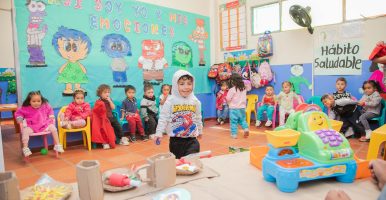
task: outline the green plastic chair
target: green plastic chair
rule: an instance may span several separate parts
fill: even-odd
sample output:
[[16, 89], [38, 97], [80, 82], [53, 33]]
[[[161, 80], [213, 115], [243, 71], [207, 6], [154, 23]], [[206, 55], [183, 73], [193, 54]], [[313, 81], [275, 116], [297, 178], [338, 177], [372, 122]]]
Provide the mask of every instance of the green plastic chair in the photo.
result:
[[383, 98], [381, 101], [382, 106], [381, 110], [380, 115], [381, 116], [370, 119], [372, 121], [378, 121], [378, 123], [379, 127], [383, 126], [385, 124], [386, 110], [386, 102]]

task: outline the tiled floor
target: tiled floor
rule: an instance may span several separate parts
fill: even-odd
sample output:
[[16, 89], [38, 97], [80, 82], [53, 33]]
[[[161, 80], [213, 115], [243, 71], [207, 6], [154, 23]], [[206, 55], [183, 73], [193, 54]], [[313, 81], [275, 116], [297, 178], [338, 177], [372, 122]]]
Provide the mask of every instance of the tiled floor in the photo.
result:
[[[35, 183], [40, 176], [45, 173], [59, 181], [66, 182], [75, 182], [76, 178], [75, 165], [81, 160], [95, 159], [100, 161], [102, 171], [113, 168], [120, 167], [129, 167], [134, 164], [139, 165], [145, 163], [145, 158], [160, 152], [164, 152], [168, 151], [168, 139], [164, 138], [160, 146], [156, 146], [152, 141], [144, 142], [138, 142], [125, 146], [118, 146], [117, 148], [108, 150], [99, 149], [95, 149], [88, 151], [82, 146], [75, 146], [67, 148], [65, 153], [61, 154], [59, 159], [55, 158], [52, 150], [50, 150], [48, 155], [44, 156], [37, 152], [31, 156], [30, 163], [26, 163], [22, 160], [19, 139], [19, 134], [14, 133], [12, 121], [2, 122], [2, 136], [4, 147], [5, 166], [6, 170], [14, 170], [19, 180], [20, 187], [24, 188]], [[247, 147], [266, 144], [266, 138], [264, 134], [264, 128], [258, 128], [252, 127], [250, 137], [245, 139], [240, 135], [239, 139], [230, 139], [229, 124], [225, 124], [221, 126], [217, 126], [215, 120], [205, 121], [204, 136], [200, 141], [201, 147], [201, 151], [211, 150], [214, 156], [218, 155], [227, 154], [229, 146]], [[354, 139], [350, 139], [351, 145], [359, 158], [365, 158], [368, 147], [368, 143], [361, 143]]]

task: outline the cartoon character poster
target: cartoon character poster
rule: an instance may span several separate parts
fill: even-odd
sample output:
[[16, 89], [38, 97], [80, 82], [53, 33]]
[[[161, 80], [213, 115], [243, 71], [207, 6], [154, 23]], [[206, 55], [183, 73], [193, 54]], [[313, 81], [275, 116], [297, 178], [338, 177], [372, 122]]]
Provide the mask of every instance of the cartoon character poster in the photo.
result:
[[[79, 61], [85, 59], [91, 51], [92, 44], [90, 38], [84, 33], [75, 29], [71, 29], [61, 26], [58, 30], [54, 35], [52, 40], [52, 44], [59, 55], [67, 61], [59, 68], [59, 75], [57, 79], [57, 82], [66, 84], [63, 93], [64, 96], [68, 95], [72, 95], [75, 90], [84, 90], [81, 88], [81, 84], [88, 83], [87, 70]], [[73, 89], [72, 84], [74, 84], [74, 90]]]
[[304, 77], [302, 76], [304, 71], [303, 66], [302, 64], [298, 64], [296, 65], [292, 65], [291, 68], [291, 72], [293, 76], [289, 78], [291, 79], [287, 80], [292, 83], [293, 87], [293, 91], [294, 90], [296, 94], [301, 94], [300, 84], [305, 84], [311, 91], [312, 87], [312, 83], [311, 85], [308, 80]]
[[27, 34], [27, 47], [29, 55], [29, 60], [27, 61], [30, 63], [25, 66], [29, 67], [46, 67], [44, 52], [42, 48], [42, 42], [47, 32], [47, 25], [42, 23], [46, 14], [45, 9], [46, 5], [43, 1], [27, 0], [26, 6], [27, 6], [29, 14], [29, 20], [26, 32]]
[[127, 84], [127, 78], [126, 71], [128, 67], [128, 65], [125, 60], [126, 55], [127, 56], [131, 56], [132, 54], [131, 49], [131, 45], [128, 39], [122, 35], [120, 34], [109, 34], [105, 36], [104, 36], [102, 40], [101, 51], [107, 54], [107, 56], [111, 57], [112, 61], [110, 65], [112, 70], [112, 74], [114, 83], [113, 87], [125, 87]]
[[202, 19], [196, 19], [196, 28], [192, 33], [189, 37], [193, 42], [197, 43], [199, 51], [199, 66], [205, 66], [206, 64], [205, 59], [205, 55], [204, 53], [206, 49], [205, 45], [205, 41], [208, 37], [208, 33], [205, 31], [204, 26], [204, 20]]
[[156, 84], [157, 85], [162, 83], [164, 78], [164, 74], [163, 69], [167, 67], [168, 65], [167, 61], [164, 57], [164, 43], [160, 40], [143, 40], [142, 43], [142, 56], [139, 57], [138, 62], [138, 67], [143, 69], [143, 76], [144, 82], [148, 82], [152, 84]]
[[185, 67], [192, 67], [192, 49], [186, 42], [180, 41], [175, 43], [174, 42], [172, 49], [172, 66]]

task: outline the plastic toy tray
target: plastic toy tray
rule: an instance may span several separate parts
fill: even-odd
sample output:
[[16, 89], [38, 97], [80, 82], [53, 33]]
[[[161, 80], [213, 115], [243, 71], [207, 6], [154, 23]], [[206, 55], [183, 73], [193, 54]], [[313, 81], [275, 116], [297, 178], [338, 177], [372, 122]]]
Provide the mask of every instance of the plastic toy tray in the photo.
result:
[[276, 131], [265, 131], [267, 136], [268, 143], [272, 144], [273, 147], [278, 148], [287, 147], [296, 145], [297, 142], [300, 135], [301, 134], [297, 131], [290, 129], [282, 129], [284, 130]]

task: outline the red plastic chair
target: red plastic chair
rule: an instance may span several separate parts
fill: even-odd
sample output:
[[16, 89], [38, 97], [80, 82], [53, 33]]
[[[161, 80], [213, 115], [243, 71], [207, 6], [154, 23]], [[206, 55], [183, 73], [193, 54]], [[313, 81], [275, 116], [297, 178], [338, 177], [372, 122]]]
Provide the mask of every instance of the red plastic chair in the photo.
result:
[[[279, 104], [275, 103], [274, 108], [274, 109], [272, 117], [272, 125], [271, 125], [273, 129], [276, 127], [276, 123], [277, 105]], [[257, 111], [258, 113], [258, 109], [261, 105], [262, 107], [262, 102], [260, 102], [257, 104], [258, 108], [257, 106]], [[268, 114], [266, 113], [268, 112], [264, 111], [265, 114]]]
[[[48, 131], [43, 131], [45, 132], [40, 132], [34, 133], [28, 136], [32, 137], [41, 136], [42, 136], [44, 145], [44, 149], [45, 147], [48, 151], [48, 144], [47, 135], [53, 134], [52, 133]], [[20, 133], [20, 140], [21, 148], [23, 147], [22, 140], [22, 136], [21, 134], [23, 133]], [[28, 162], [29, 162], [29, 155], [28, 157], [24, 157], [24, 155], [22, 152], [22, 156], [23, 156], [25, 161]], [[56, 155], [56, 158], [60, 157], [59, 156], [57, 151], [54, 151]], [[20, 126], [20, 130], [23, 130], [22, 123], [20, 123], [19, 126]]]

